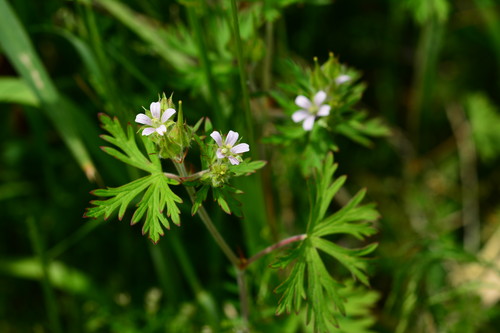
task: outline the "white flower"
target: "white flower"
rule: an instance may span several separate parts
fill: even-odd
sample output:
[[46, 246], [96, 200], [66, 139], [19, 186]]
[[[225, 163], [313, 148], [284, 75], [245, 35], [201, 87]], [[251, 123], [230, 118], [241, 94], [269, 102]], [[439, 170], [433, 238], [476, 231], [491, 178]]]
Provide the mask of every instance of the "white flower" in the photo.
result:
[[225, 141], [222, 140], [221, 134], [217, 131], [212, 132], [210, 135], [216, 142], [219, 148], [217, 150], [216, 155], [218, 159], [228, 158], [232, 165], [238, 165], [240, 162], [238, 154], [241, 154], [249, 151], [249, 145], [245, 143], [241, 143], [235, 146], [233, 145], [237, 142], [239, 135], [238, 133], [230, 130], [225, 139]]
[[154, 102], [150, 104], [150, 109], [152, 118], [143, 113], [138, 114], [135, 119], [135, 122], [145, 125], [151, 126], [143, 129], [142, 134], [147, 136], [155, 132], [163, 136], [167, 129], [164, 123], [168, 121], [176, 112], [176, 110], [170, 107], [161, 114], [161, 106], [160, 102]]
[[314, 122], [317, 117], [321, 117], [328, 116], [330, 112], [330, 105], [323, 104], [327, 97], [326, 93], [323, 91], [319, 91], [314, 97], [312, 102], [306, 97], [302, 95], [297, 96], [295, 100], [295, 104], [302, 108], [302, 109], [295, 112], [292, 116], [292, 120], [297, 123], [303, 121], [303, 126], [304, 130], [309, 131], [313, 128]]
[[336, 84], [339, 85], [340, 85], [351, 80], [351, 77], [349, 75], [343, 74], [344, 75], [339, 75], [335, 80]]

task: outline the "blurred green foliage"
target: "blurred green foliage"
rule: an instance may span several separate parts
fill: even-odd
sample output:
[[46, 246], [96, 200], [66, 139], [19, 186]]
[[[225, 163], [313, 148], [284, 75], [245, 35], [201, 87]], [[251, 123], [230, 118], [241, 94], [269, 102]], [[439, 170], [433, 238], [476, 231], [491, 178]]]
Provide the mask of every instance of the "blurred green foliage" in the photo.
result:
[[[336, 194], [333, 208], [341, 209], [361, 187], [367, 187], [367, 200], [377, 202], [382, 217], [375, 226], [380, 232], [367, 240], [380, 244], [365, 267], [372, 289], [346, 284], [338, 296], [346, 300], [346, 317], [338, 316], [339, 332], [496, 332], [500, 318], [497, 303], [500, 296], [499, 204], [500, 78], [500, 5], [492, 0], [409, 0], [399, 1], [255, 0], [238, 2], [239, 23], [258, 157], [270, 163], [259, 173], [240, 181], [243, 221], [225, 214], [209, 202], [207, 209], [231, 246], [247, 256], [287, 236], [305, 231], [309, 217], [309, 192], [297, 161], [303, 159], [301, 147], [291, 140], [289, 147], [267, 144], [283, 125], [289, 126], [294, 96], [308, 92], [303, 68], [315, 68], [314, 56], [323, 65], [332, 51], [342, 64], [359, 69], [360, 104], [352, 110], [365, 110], [375, 130], [390, 128], [390, 136], [370, 140], [373, 144], [369, 149], [338, 133], [321, 133], [320, 138], [331, 138], [323, 152], [334, 149], [339, 174], [348, 174], [347, 186]], [[174, 99], [184, 100], [184, 117], [192, 124], [207, 115], [219, 130], [244, 129], [246, 121], [228, 1], [171, 1], [103, 0], [54, 1], [0, 0], [0, 106], [2, 113], [0, 145], [0, 332], [231, 332], [242, 326], [235, 274], [188, 206], [181, 206], [182, 228], [172, 227], [155, 246], [137, 230], [115, 220], [86, 220], [82, 216], [95, 187], [116, 187], [143, 175], [100, 151], [98, 113], [117, 116], [123, 126], [162, 92], [174, 92]], [[274, 316], [279, 296], [271, 292], [287, 276], [266, 267], [276, 259], [271, 254], [248, 269], [251, 332], [309, 332], [307, 313]], [[326, 271], [347, 281], [352, 275], [336, 261], [321, 255]], [[349, 248], [367, 245], [340, 235], [328, 239]], [[183, 191], [176, 192], [186, 203], [190, 198]], [[187, 162], [199, 169], [200, 160], [192, 159]], [[126, 212], [124, 221], [131, 221], [132, 213]]]

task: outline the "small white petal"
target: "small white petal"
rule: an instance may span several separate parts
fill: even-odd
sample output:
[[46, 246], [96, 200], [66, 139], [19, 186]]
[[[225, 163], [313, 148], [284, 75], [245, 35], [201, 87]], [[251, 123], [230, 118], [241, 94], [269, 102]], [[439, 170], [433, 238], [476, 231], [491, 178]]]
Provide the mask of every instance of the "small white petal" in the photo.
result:
[[323, 104], [326, 99], [327, 96], [325, 92], [323, 91], [319, 91], [314, 97], [314, 102], [316, 106], [319, 106]]
[[158, 134], [163, 136], [166, 131], [166, 126], [164, 125], [159, 126], [157, 129], [156, 127], [156, 131]]
[[328, 116], [330, 112], [331, 107], [328, 105], [322, 105], [319, 109], [317, 116]]
[[161, 118], [160, 117], [161, 110], [161, 106], [160, 102], [154, 102], [150, 104], [150, 111], [153, 117], [157, 119]]
[[152, 127], [148, 127], [144, 129], [142, 133], [143, 136], [148, 136], [153, 133], [154, 133], [156, 129]]
[[312, 105], [310, 100], [306, 97], [302, 95], [298, 95], [295, 100], [295, 104], [305, 109], [309, 109], [311, 106]]
[[135, 119], [135, 122], [146, 125], [152, 125], [152, 121], [151, 118], [146, 115], [142, 113], [141, 113], [137, 115]]
[[238, 165], [240, 163], [239, 160], [232, 156], [229, 156], [228, 158], [231, 164], [234, 165]]
[[346, 74], [342, 75], [341, 75], [336, 78], [335, 81], [337, 85], [340, 85], [352, 79], [351, 78], [349, 75], [344, 75]]
[[221, 134], [217, 131], [215, 131], [210, 134], [210, 135], [216, 142], [219, 147], [222, 147], [223, 144]]
[[296, 111], [292, 116], [292, 120], [297, 123], [302, 121], [309, 116], [310, 116], [310, 113], [306, 111], [302, 110], [298, 110], [300, 111]]
[[246, 152], [247, 152], [251, 149], [249, 149], [249, 145], [245, 143], [241, 143], [237, 145], [230, 149], [231, 153], [236, 154], [240, 154]]
[[165, 111], [164, 111], [161, 117], [161, 122], [164, 123], [173, 116], [176, 112], [176, 110], [172, 108], [169, 108]]
[[235, 144], [238, 139], [239, 135], [238, 133], [231, 130], [230, 130], [227, 136], [225, 141], [225, 145], [231, 147]]
[[312, 130], [314, 124], [315, 118], [315, 117], [311, 115], [312, 116], [310, 116], [304, 120], [303, 125], [304, 130], [308, 131]]
[[226, 156], [222, 153], [221, 148], [218, 148], [216, 152], [216, 154], [217, 158], [221, 159], [225, 157]]

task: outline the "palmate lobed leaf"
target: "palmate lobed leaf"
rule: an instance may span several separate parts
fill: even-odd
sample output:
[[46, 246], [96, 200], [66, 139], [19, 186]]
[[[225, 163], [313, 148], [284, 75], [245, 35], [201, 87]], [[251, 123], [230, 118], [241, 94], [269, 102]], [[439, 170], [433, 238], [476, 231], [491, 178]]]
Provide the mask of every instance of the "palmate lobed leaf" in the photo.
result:
[[345, 300], [339, 292], [344, 286], [329, 273], [321, 257], [320, 252], [333, 258], [339, 262], [351, 273], [353, 278], [360, 281], [367, 286], [369, 283], [366, 273], [367, 262], [364, 257], [375, 250], [378, 244], [371, 244], [361, 248], [354, 249], [342, 247], [322, 237], [329, 235], [338, 234], [350, 235], [361, 240], [377, 232], [372, 226], [372, 221], [380, 217], [373, 204], [360, 205], [365, 195], [365, 190], [360, 191], [342, 208], [329, 216], [325, 216], [333, 198], [345, 181], [345, 177], [333, 178], [337, 167], [333, 160], [333, 155], [329, 154], [316, 174], [316, 188], [314, 192], [315, 198], [311, 216], [308, 226], [307, 236], [298, 246], [285, 256], [280, 258], [272, 267], [282, 269], [291, 266], [290, 274], [284, 282], [276, 288], [275, 292], [282, 294], [276, 312], [278, 314], [293, 311], [298, 312], [304, 303], [306, 304], [308, 322], [312, 320], [315, 332], [333, 332], [338, 322], [339, 315], [346, 315]]
[[176, 204], [177, 203], [182, 203], [182, 199], [173, 193], [168, 185], [176, 182], [160, 174], [151, 177], [155, 178], [151, 185], [146, 192], [138, 206], [138, 208], [133, 215], [131, 224], [138, 223], [146, 212], [146, 219], [142, 231], [143, 234], [148, 233], [151, 240], [156, 244], [159, 240], [160, 236], [164, 235], [162, 226], [167, 229], [171, 229], [168, 220], [163, 213], [165, 206], [167, 207], [167, 214], [175, 225], [180, 225], [180, 211]]
[[151, 184], [151, 176], [147, 176], [134, 181], [125, 185], [115, 188], [98, 189], [92, 192], [93, 195], [104, 197], [112, 197], [107, 200], [95, 200], [91, 202], [96, 207], [88, 208], [85, 214], [85, 217], [89, 217], [96, 218], [103, 215], [104, 219], [108, 219], [115, 210], [120, 206], [118, 217], [121, 221], [126, 209], [131, 201], [141, 192]]
[[106, 220], [119, 208], [118, 218], [121, 220], [127, 208], [132, 200], [138, 196], [141, 192], [145, 192], [132, 217], [131, 225], [136, 224], [145, 214], [146, 217], [142, 231], [144, 235], [147, 233], [150, 239], [155, 243], [159, 242], [160, 236], [164, 235], [163, 228], [169, 229], [170, 225], [169, 221], [163, 212], [166, 206], [168, 215], [174, 224], [180, 225], [180, 211], [176, 204], [182, 202], [182, 199], [175, 194], [168, 185], [174, 185], [179, 183], [164, 176], [162, 173], [152, 174], [122, 186], [115, 188], [100, 189], [93, 192], [96, 196], [109, 197], [111, 199], [103, 200], [95, 200], [91, 202], [95, 207], [88, 208], [84, 216], [89, 217], [96, 218], [103, 215]]
[[121, 149], [121, 151], [111, 147], [102, 147], [103, 151], [125, 163], [150, 173], [156, 173], [162, 171], [160, 162], [156, 154], [152, 154], [153, 148], [150, 140], [143, 140], [149, 155], [145, 156], [143, 152], [139, 148], [135, 140], [135, 135], [134, 131], [130, 125], [127, 125], [127, 132], [124, 131], [119, 121], [116, 117], [112, 118], [105, 114], [100, 114], [99, 118], [102, 124], [102, 128], [107, 131], [110, 135], [102, 135], [101, 137], [105, 140]]
[[[118, 208], [118, 218], [121, 220], [131, 202], [142, 193], [144, 193], [132, 217], [131, 224], [137, 224], [145, 215], [145, 220], [142, 230], [142, 234], [148, 234], [149, 238], [156, 244], [164, 233], [163, 229], [170, 229], [170, 222], [180, 226], [180, 211], [176, 204], [183, 201], [170, 189], [170, 185], [176, 185], [180, 182], [164, 176], [159, 158], [154, 151], [154, 144], [149, 140], [142, 138], [147, 154], [143, 153], [137, 144], [132, 126], [128, 125], [125, 131], [116, 117], [112, 118], [102, 113], [100, 119], [103, 127], [109, 134], [101, 137], [121, 150], [109, 146], [102, 149], [107, 153], [123, 162], [148, 172], [151, 174], [119, 187], [94, 190], [92, 194], [102, 197], [108, 197], [108, 200], [95, 200], [90, 203], [95, 206], [87, 209], [84, 216], [95, 218], [102, 216], [107, 220]], [[166, 215], [163, 213], [166, 207]]]

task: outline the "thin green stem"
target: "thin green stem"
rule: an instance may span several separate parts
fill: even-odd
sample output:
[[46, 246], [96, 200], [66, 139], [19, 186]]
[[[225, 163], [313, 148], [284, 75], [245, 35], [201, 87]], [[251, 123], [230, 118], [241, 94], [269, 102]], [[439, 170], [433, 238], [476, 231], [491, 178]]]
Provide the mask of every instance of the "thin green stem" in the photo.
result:
[[[175, 303], [178, 299], [177, 289], [175, 287], [175, 283], [172, 283], [172, 280], [169, 276], [167, 261], [166, 256], [159, 245], [148, 242], [149, 252], [160, 284], [166, 297], [170, 302]], [[173, 240], [176, 237], [172, 237]]]
[[86, 223], [78, 229], [72, 234], [70, 235], [50, 249], [46, 251], [46, 255], [48, 259], [53, 259], [58, 257], [64, 253], [73, 246], [79, 243], [83, 239], [91, 232], [98, 227], [103, 225], [99, 222], [103, 222], [100, 220], [98, 221], [90, 221]]
[[[231, 0], [231, 13], [233, 24], [233, 36], [236, 43], [236, 53], [238, 62], [240, 78], [240, 82], [242, 91], [246, 122], [249, 140], [252, 147], [254, 142], [253, 125], [249, 93], [247, 82], [247, 78], [244, 61], [242, 43], [240, 33], [237, 7], [236, 0]], [[256, 150], [251, 150], [254, 152]]]
[[106, 54], [104, 44], [102, 40], [98, 22], [97, 21], [92, 6], [92, 1], [86, 0], [81, 2], [83, 3], [83, 16], [85, 20], [88, 36], [88, 41], [91, 46], [99, 68], [98, 72], [94, 73], [102, 89], [101, 96], [105, 103], [105, 108], [113, 114], [117, 115], [121, 122], [125, 122], [129, 115], [129, 111], [124, 107], [123, 100], [123, 96], [119, 96], [118, 90], [113, 80], [107, 79], [112, 76], [112, 73], [110, 63]]
[[59, 311], [50, 279], [49, 270], [49, 264], [41, 237], [33, 217], [29, 217], [27, 220], [27, 224], [30, 238], [34, 251], [40, 262], [42, 270], [42, 287], [45, 299], [47, 313], [52, 332], [57, 333], [62, 333], [62, 328], [59, 317]]
[[[205, 209], [203, 205], [198, 209], [198, 214], [205, 226], [228, 259], [233, 265], [239, 268], [241, 265], [241, 261], [231, 249], [226, 242], [213, 223], [210, 217]], [[182, 178], [189, 176], [185, 168], [184, 163], [174, 163], [177, 171]], [[193, 187], [185, 187], [189, 195], [192, 202], [194, 202], [195, 198], [195, 193]]]
[[480, 247], [481, 235], [479, 203], [479, 188], [477, 175], [476, 158], [477, 154], [472, 135], [472, 129], [460, 104], [452, 104], [445, 109], [456, 141], [457, 149], [459, 160], [459, 165], [462, 193], [462, 218], [464, 229], [464, 249], [472, 253], [476, 253]]
[[187, 255], [183, 245], [177, 237], [171, 237], [170, 243], [175, 253], [177, 259], [181, 267], [182, 272], [193, 292], [198, 302], [205, 311], [210, 319], [212, 325], [217, 328], [220, 322], [218, 314], [216, 310], [215, 302], [211, 295], [204, 290]]
[[242, 326], [242, 332], [246, 333], [249, 332], [249, 303], [247, 287], [246, 282], [245, 269], [237, 269], [236, 274], [237, 272], [237, 280], [239, 291], [241, 310], [243, 328]]
[[265, 38], [266, 48], [266, 52], [263, 65], [262, 85], [262, 89], [267, 92], [271, 89], [272, 81], [272, 77], [271, 72], [272, 68], [273, 50], [274, 25], [272, 21], [268, 21], [266, 24], [266, 31], [265, 29], [266, 34]]
[[200, 18], [196, 11], [198, 7], [190, 6], [186, 6], [189, 22], [191, 26], [194, 31], [195, 38], [197, 43], [200, 59], [201, 64], [204, 72], [206, 83], [207, 83], [210, 101], [212, 105], [213, 113], [216, 119], [220, 126], [223, 121], [221, 117], [221, 110], [222, 110], [217, 91], [216, 86], [215, 80], [213, 75], [212, 68], [210, 60], [208, 56], [208, 52], [200, 21]]
[[443, 23], [434, 18], [430, 18], [421, 28], [414, 68], [414, 75], [412, 91], [407, 119], [410, 136], [416, 147], [418, 147], [421, 117], [423, 112], [429, 108], [430, 102], [434, 89], [438, 59], [441, 47], [442, 38], [445, 26]]
[[188, 181], [192, 181], [196, 180], [200, 178], [210, 170], [203, 170], [196, 173], [189, 175], [185, 177], [182, 177], [178, 175], [170, 173], [164, 173], [164, 175], [168, 178], [176, 180], [182, 183], [183, 182]]

